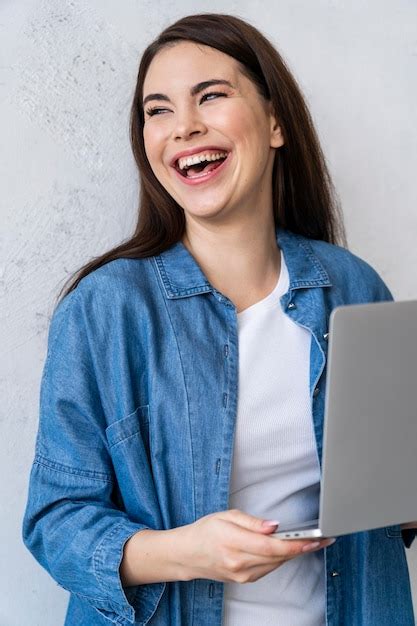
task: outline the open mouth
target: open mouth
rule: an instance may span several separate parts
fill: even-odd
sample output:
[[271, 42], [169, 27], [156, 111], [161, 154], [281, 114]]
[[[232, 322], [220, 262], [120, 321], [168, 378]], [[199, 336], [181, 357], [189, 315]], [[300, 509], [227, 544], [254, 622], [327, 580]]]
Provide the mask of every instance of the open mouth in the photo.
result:
[[206, 175], [210, 172], [218, 168], [226, 159], [228, 155], [226, 156], [222, 156], [216, 160], [204, 161], [191, 165], [186, 165], [182, 170], [179, 166], [178, 160], [175, 164], [175, 168], [179, 174], [185, 178], [193, 179], [194, 178], [198, 178]]

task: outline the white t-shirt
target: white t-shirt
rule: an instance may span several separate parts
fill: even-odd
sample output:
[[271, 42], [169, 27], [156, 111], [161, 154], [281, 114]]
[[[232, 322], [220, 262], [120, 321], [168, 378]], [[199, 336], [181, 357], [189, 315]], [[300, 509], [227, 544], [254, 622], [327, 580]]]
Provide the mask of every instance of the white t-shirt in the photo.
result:
[[[277, 285], [268, 296], [237, 314], [239, 331], [239, 388], [237, 417], [229, 498], [229, 506], [263, 518], [280, 520], [281, 525], [318, 518], [320, 469], [313, 427], [311, 400], [309, 390], [311, 333], [297, 324], [282, 311], [279, 298], [288, 291], [289, 278], [284, 256], [281, 251], [281, 271]], [[224, 583], [224, 597], [223, 626], [323, 626], [325, 622], [325, 581], [324, 550], [296, 557], [252, 583]]]

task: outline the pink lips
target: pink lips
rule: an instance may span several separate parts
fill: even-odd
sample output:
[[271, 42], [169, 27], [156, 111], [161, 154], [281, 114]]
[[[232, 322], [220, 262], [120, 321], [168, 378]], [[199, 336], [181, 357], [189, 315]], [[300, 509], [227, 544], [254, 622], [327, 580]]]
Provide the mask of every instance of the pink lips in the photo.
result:
[[228, 165], [229, 159], [231, 153], [230, 152], [226, 158], [218, 167], [211, 171], [198, 177], [192, 178], [186, 177], [181, 174], [177, 169], [174, 170], [176, 175], [180, 181], [187, 185], [192, 186], [200, 185], [212, 180], [215, 177]]

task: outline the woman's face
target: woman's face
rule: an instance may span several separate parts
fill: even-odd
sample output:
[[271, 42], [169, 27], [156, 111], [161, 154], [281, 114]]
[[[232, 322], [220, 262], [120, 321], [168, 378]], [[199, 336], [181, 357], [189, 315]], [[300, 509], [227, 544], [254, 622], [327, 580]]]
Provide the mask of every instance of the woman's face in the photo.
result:
[[[272, 209], [272, 169], [275, 149], [284, 143], [281, 133], [267, 101], [259, 95], [252, 81], [242, 74], [235, 59], [213, 48], [187, 41], [160, 50], [151, 62], [143, 86], [145, 122], [143, 132], [146, 154], [153, 172], [161, 184], [184, 210], [187, 218], [202, 219], [224, 218], [238, 212]], [[206, 155], [210, 160], [190, 168], [186, 178], [179, 171], [178, 162], [173, 163], [180, 152], [197, 150], [197, 155]], [[179, 164], [185, 174], [188, 164], [180, 159]], [[200, 83], [213, 80], [217, 82], [207, 86]]]

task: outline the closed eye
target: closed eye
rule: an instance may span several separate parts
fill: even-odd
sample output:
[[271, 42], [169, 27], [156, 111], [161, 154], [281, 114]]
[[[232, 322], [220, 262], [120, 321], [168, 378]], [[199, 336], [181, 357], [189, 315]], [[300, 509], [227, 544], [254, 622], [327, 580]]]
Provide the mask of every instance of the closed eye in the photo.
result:
[[201, 101], [203, 101], [204, 98], [211, 96], [223, 96], [227, 97], [227, 94], [223, 92], [210, 92], [202, 95]]
[[[146, 110], [146, 112], [150, 117], [154, 115], [159, 115], [161, 110], [162, 111], [168, 111], [169, 109], [158, 107], [151, 107]], [[227, 97], [227, 94], [223, 92], [210, 92], [202, 95], [201, 100], [200, 98], [200, 103], [204, 101], [205, 98], [209, 98], [211, 96], [220, 96]]]

